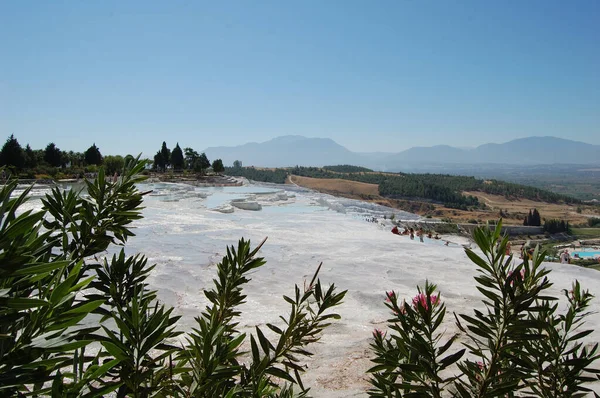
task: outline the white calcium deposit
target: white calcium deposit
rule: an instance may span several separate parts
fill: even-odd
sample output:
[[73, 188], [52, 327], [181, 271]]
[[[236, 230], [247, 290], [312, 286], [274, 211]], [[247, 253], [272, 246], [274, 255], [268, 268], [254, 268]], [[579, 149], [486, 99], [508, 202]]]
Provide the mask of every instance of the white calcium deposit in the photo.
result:
[[[281, 295], [293, 295], [294, 284], [302, 285], [322, 261], [321, 280], [348, 291], [343, 304], [335, 309], [343, 318], [326, 329], [320, 342], [308, 348], [316, 355], [306, 361], [305, 385], [310, 386], [314, 397], [366, 397], [369, 386], [365, 371], [371, 366], [369, 345], [374, 327], [386, 331], [386, 320], [390, 315], [384, 304], [385, 291], [392, 290], [408, 300], [416, 294], [416, 285], [423, 285], [427, 279], [436, 284], [449, 311], [444, 326], [449, 335], [457, 331], [452, 312], [471, 314], [474, 307], [481, 307], [481, 294], [476, 290], [473, 278], [477, 269], [468, 259], [461, 244], [468, 243], [464, 238], [443, 236], [454, 244], [445, 247], [441, 241], [428, 240], [424, 243], [390, 233], [391, 224], [382, 217], [391, 215], [404, 220], [417, 220], [418, 216], [367, 203], [337, 198], [289, 186], [249, 186], [225, 188], [199, 188], [186, 185], [161, 183], [140, 185], [141, 190], [154, 189], [154, 194], [145, 198], [144, 219], [134, 222], [136, 235], [126, 245], [127, 254], [144, 253], [152, 264], [157, 264], [149, 280], [151, 287], [158, 290], [159, 298], [181, 315], [180, 330], [189, 330], [207, 302], [202, 289], [212, 287], [212, 280], [216, 275], [216, 265], [226, 252], [226, 245], [236, 245], [241, 237], [251, 240], [253, 246], [269, 237], [259, 254], [268, 262], [251, 275], [252, 280], [245, 288], [248, 300], [242, 307], [240, 326], [245, 332], [253, 332], [254, 327], [272, 323], [282, 325], [278, 315], [288, 315], [289, 307]], [[552, 293], [558, 295], [577, 278], [593, 293], [600, 294], [600, 272], [575, 266], [547, 263], [551, 269]], [[261, 210], [256, 211], [233, 209], [230, 205], [232, 199], [246, 199], [261, 204]], [[600, 314], [594, 313], [585, 326], [594, 330], [586, 342], [600, 341]], [[598, 299], [594, 299], [592, 310], [600, 308]]]

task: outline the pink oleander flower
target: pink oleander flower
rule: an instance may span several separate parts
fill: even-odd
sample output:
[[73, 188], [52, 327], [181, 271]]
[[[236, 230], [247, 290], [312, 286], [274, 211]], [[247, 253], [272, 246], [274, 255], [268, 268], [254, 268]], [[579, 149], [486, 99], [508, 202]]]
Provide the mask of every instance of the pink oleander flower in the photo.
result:
[[407, 312], [406, 305], [407, 307], [406, 301], [402, 301], [404, 302], [398, 307], [398, 310], [393, 309], [393, 314], [397, 316], [400, 315], [405, 315]]
[[[483, 372], [485, 367], [484, 363], [481, 361], [477, 361], [476, 363], [481, 373], [482, 372]], [[475, 378], [478, 382], [480, 382], [484, 379], [483, 378], [482, 374], [477, 374], [476, 373]]]
[[386, 302], [392, 302], [395, 297], [395, 292], [393, 291], [388, 291], [390, 292], [386, 292]]
[[[525, 278], [525, 269], [521, 269], [520, 274], [520, 279], [522, 282]], [[510, 278], [513, 273], [512, 271], [509, 271], [507, 275], [507, 278]], [[510, 284], [513, 285], [514, 283], [514, 279], [512, 279]]]
[[[428, 310], [429, 309], [427, 301], [427, 295], [423, 293], [420, 293], [414, 297], [412, 303], [413, 301], [413, 305], [416, 309], [419, 305], [422, 307], [426, 310]], [[439, 296], [434, 294], [430, 296], [430, 300], [432, 305], [433, 306], [437, 305], [440, 301]]]
[[407, 304], [405, 300], [403, 300], [403, 302], [401, 306], [400, 307], [400, 313], [404, 315], [407, 313]]
[[382, 331], [378, 329], [374, 329], [373, 333], [373, 337], [377, 339], [378, 338], [383, 338], [383, 333]]

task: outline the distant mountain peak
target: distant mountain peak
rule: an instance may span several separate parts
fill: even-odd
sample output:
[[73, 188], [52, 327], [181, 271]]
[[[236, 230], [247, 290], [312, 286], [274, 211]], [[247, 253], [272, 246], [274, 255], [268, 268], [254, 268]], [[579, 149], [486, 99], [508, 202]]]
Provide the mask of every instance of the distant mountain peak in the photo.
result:
[[271, 139], [265, 142], [271, 142], [275, 141], [284, 142], [290, 142], [308, 139], [307, 137], [300, 135], [286, 135], [282, 136], [278, 136]]
[[234, 160], [239, 160], [246, 165], [270, 167], [288, 167], [298, 165], [321, 166], [329, 164], [357, 164], [362, 165], [361, 156], [350, 151], [329, 138], [307, 137], [299, 135], [287, 135], [276, 137], [264, 142], [248, 144], [232, 147], [217, 147], [207, 148], [205, 151], [209, 159], [221, 158], [225, 165], [232, 164]]
[[255, 142], [233, 147], [221, 147], [207, 148], [205, 151], [209, 159], [221, 158], [225, 165], [232, 164], [234, 160], [240, 160], [246, 165], [273, 167], [283, 167], [299, 165], [314, 166], [345, 164], [368, 167], [373, 169], [395, 171], [418, 168], [422, 165], [432, 164], [449, 166], [461, 164], [498, 164], [521, 165], [546, 164], [591, 164], [600, 162], [600, 146], [551, 136], [536, 136], [520, 138], [503, 143], [490, 143], [481, 145], [475, 148], [459, 148], [447, 145], [441, 145], [414, 147], [398, 153], [356, 153], [350, 151], [330, 138], [310, 137], [290, 134], [276, 137], [264, 142]]

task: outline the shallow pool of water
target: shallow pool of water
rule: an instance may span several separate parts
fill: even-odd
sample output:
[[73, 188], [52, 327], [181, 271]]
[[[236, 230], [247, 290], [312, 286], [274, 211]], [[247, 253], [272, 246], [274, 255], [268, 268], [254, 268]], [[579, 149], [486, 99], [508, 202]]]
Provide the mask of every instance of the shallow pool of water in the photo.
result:
[[586, 250], [582, 251], [575, 251], [571, 253], [572, 257], [578, 256], [581, 258], [591, 258], [600, 257], [600, 251], [589, 251]]

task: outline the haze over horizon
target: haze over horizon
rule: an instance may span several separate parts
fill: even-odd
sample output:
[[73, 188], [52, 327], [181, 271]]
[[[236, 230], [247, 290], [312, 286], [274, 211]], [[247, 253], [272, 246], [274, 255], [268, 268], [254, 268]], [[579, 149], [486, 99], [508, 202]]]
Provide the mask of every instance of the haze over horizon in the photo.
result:
[[4, 56], [0, 66], [0, 141], [14, 133], [21, 144], [41, 149], [52, 140], [61, 149], [82, 151], [95, 142], [104, 154], [156, 153], [162, 141], [196, 149], [267, 141], [283, 135], [330, 138], [354, 152], [398, 152], [416, 146], [446, 145], [469, 147], [533, 136], [553, 136], [600, 145], [600, 51], [600, 2], [583, 0], [574, 5], [558, 1], [502, 2], [465, 1], [458, 3], [390, 1], [371, 3], [348, 1], [285, 3], [275, 1], [218, 3], [177, 1], [166, 3], [136, 0], [128, 2], [4, 2], [0, 4], [0, 50]]

